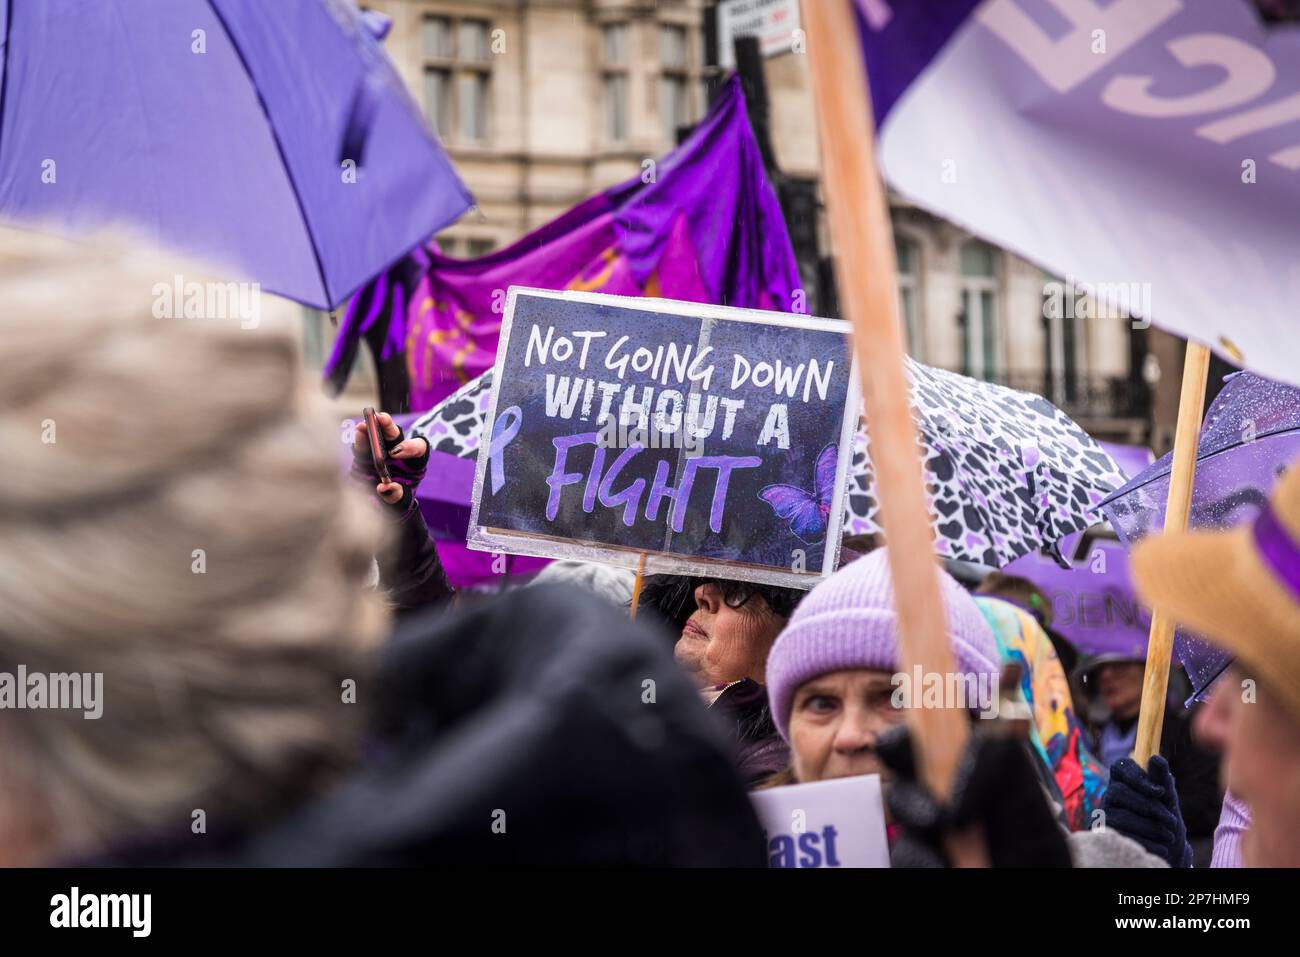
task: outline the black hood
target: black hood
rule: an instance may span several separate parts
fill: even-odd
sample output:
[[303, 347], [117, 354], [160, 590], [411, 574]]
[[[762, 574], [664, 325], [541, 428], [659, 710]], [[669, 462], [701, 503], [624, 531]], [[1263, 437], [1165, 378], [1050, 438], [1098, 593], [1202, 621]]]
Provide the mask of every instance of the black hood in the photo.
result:
[[337, 790], [245, 845], [240, 864], [302, 866], [459, 864], [764, 866], [761, 830], [728, 756], [727, 745], [662, 641], [622, 612], [577, 589], [559, 585], [521, 589], [450, 613], [430, 611], [399, 623], [371, 691], [372, 737], [366, 761]]

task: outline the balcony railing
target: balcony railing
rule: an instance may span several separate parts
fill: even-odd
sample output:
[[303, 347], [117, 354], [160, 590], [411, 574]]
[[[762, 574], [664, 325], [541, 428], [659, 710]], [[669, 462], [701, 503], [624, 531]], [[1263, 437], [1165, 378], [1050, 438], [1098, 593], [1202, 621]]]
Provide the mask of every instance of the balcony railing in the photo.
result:
[[1146, 383], [1126, 376], [1093, 376], [1079, 375], [1068, 377], [1035, 370], [1010, 370], [999, 372], [990, 380], [1015, 389], [1043, 395], [1072, 417], [1077, 419], [1148, 418], [1151, 407], [1151, 392]]

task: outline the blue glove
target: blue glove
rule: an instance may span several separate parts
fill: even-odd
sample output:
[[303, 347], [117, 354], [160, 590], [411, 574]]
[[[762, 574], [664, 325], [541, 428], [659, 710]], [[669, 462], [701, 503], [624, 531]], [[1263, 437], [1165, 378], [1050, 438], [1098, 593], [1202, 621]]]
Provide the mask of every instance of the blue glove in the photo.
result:
[[1192, 852], [1181, 813], [1173, 776], [1164, 757], [1154, 755], [1146, 772], [1131, 758], [1122, 758], [1110, 767], [1110, 781], [1102, 800], [1105, 824], [1139, 843], [1149, 852], [1165, 860], [1174, 868], [1191, 868]]

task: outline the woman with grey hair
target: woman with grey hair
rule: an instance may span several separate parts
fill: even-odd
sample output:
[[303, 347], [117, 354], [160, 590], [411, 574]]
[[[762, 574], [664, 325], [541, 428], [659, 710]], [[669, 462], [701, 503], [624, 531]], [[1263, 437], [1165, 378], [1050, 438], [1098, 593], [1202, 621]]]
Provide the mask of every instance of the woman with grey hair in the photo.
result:
[[[362, 495], [340, 482], [330, 435], [338, 433], [322, 400], [307, 390], [301, 356], [288, 331], [267, 320], [250, 329], [219, 318], [156, 319], [157, 288], [179, 274], [203, 288], [201, 275], [181, 264], [160, 261], [111, 236], [82, 246], [38, 234], [4, 231], [0, 236], [0, 358], [6, 373], [0, 379], [0, 670], [25, 674], [25, 707], [7, 710], [0, 728], [0, 864], [19, 865], [79, 858], [158, 832], [224, 833], [244, 821], [263, 819], [333, 780], [353, 759], [362, 719], [356, 701], [389, 620], [379, 595], [362, 587], [380, 535]], [[41, 683], [82, 688], [100, 714], [35, 700], [31, 690]]]
[[[157, 287], [205, 285], [182, 265], [154, 260], [111, 237], [78, 247], [40, 234], [0, 232], [0, 677], [0, 864], [418, 864], [497, 860], [514, 863], [753, 863], [759, 830], [723, 748], [666, 650], [618, 611], [564, 589], [532, 588], [450, 616], [435, 604], [447, 592], [412, 495], [428, 450], [381, 417], [396, 482], [381, 482], [369, 471], [364, 432], [355, 443], [355, 482], [337, 468], [338, 427], [308, 383], [293, 337], [266, 320], [249, 329], [221, 319], [156, 317]], [[376, 550], [378, 554], [382, 592], [364, 586]], [[510, 840], [488, 827], [509, 810]], [[391, 635], [393, 607], [413, 609]], [[656, 708], [645, 707], [646, 682], [657, 691]]]

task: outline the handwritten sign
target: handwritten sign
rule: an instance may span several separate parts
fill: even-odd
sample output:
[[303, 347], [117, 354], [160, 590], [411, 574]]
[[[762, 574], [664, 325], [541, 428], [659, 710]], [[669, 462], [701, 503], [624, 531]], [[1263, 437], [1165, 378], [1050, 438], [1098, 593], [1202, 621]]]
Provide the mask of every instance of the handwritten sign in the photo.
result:
[[845, 478], [858, 406], [846, 322], [663, 300], [512, 288], [507, 299], [484, 441], [477, 463], [468, 545], [476, 549], [548, 557], [587, 558], [633, 568], [645, 553], [647, 571], [718, 575], [741, 580], [810, 586], [835, 567], [843, 523]]
[[878, 868], [890, 866], [880, 779], [878, 775], [865, 775], [756, 791], [749, 795], [763, 827], [770, 867]]

